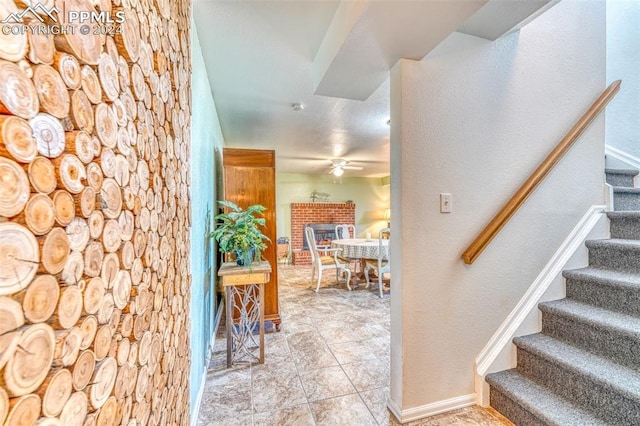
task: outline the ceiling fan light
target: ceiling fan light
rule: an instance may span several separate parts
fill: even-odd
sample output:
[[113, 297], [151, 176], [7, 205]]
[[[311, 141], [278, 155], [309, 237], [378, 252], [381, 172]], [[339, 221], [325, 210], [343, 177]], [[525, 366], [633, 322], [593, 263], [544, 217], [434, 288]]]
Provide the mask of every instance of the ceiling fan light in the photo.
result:
[[334, 176], [339, 177], [343, 175], [344, 171], [341, 167], [336, 167], [333, 171]]

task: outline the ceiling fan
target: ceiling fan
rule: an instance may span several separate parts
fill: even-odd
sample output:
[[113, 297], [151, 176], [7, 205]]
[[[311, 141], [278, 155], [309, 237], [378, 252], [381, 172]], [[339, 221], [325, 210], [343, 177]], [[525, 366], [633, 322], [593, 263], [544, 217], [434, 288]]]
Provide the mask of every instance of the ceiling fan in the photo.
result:
[[333, 159], [329, 161], [333, 162], [332, 163], [331, 168], [329, 173], [334, 175], [338, 177], [343, 175], [344, 170], [363, 170], [364, 167], [348, 165], [351, 163], [347, 160], [343, 159]]

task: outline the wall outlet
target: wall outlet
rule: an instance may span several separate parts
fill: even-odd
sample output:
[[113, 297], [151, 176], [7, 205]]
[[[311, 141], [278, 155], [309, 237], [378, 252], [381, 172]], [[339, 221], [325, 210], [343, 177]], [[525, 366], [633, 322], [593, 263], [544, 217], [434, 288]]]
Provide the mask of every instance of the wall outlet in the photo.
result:
[[449, 193], [441, 193], [440, 196], [440, 212], [443, 213], [451, 213], [452, 211], [452, 195]]

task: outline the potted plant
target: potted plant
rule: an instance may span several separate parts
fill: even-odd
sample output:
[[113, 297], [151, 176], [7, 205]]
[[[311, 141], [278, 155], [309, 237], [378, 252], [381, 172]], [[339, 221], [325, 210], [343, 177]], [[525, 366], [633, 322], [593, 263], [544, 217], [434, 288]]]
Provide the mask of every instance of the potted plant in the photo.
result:
[[209, 236], [217, 241], [221, 251], [225, 253], [231, 253], [235, 255], [236, 263], [241, 266], [250, 266], [253, 261], [261, 259], [261, 253], [266, 247], [265, 241], [271, 241], [268, 237], [261, 232], [260, 227], [265, 227], [265, 218], [257, 215], [262, 216], [262, 212], [267, 208], [259, 204], [252, 205], [244, 210], [231, 201], [224, 200], [217, 203], [230, 210], [215, 216], [216, 224], [215, 230], [211, 232]]

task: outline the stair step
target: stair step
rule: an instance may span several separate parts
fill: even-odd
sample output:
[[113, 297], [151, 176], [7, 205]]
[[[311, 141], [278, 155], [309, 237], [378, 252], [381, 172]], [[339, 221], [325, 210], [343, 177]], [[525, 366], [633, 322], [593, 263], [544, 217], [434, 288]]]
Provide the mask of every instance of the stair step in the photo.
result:
[[574, 300], [629, 315], [640, 317], [640, 275], [590, 267], [580, 269], [566, 270], [562, 272], [566, 280], [566, 294], [568, 299]]
[[633, 179], [639, 173], [637, 170], [629, 169], [605, 169], [606, 182], [611, 185], [616, 186], [623, 186], [632, 187], [634, 186]]
[[589, 265], [593, 267], [617, 270], [623, 272], [636, 273], [640, 273], [640, 240], [614, 239], [605, 239], [601, 240], [589, 240], [584, 243], [589, 250]]
[[518, 371], [541, 384], [560, 396], [569, 400], [591, 412], [597, 413], [600, 418], [613, 424], [640, 424], [640, 373], [611, 361], [543, 334], [535, 334], [530, 336], [518, 337], [513, 340], [518, 349]]
[[626, 187], [621, 187], [617, 186], [613, 188], [614, 195], [613, 202], [614, 206], [614, 210], [619, 211], [640, 211], [640, 188]]
[[590, 413], [553, 393], [544, 387], [524, 376], [514, 369], [513, 369], [487, 375], [486, 380], [491, 385], [490, 396], [490, 405], [518, 425], [555, 425], [559, 426], [576, 425], [605, 426], [607, 424]]
[[612, 211], [606, 213], [610, 221], [610, 226], [611, 238], [640, 239], [640, 211]]
[[627, 315], [590, 305], [567, 299], [538, 304], [542, 314], [542, 333], [579, 347], [598, 355], [606, 357], [622, 365], [632, 368], [637, 367], [640, 363], [640, 318]]

